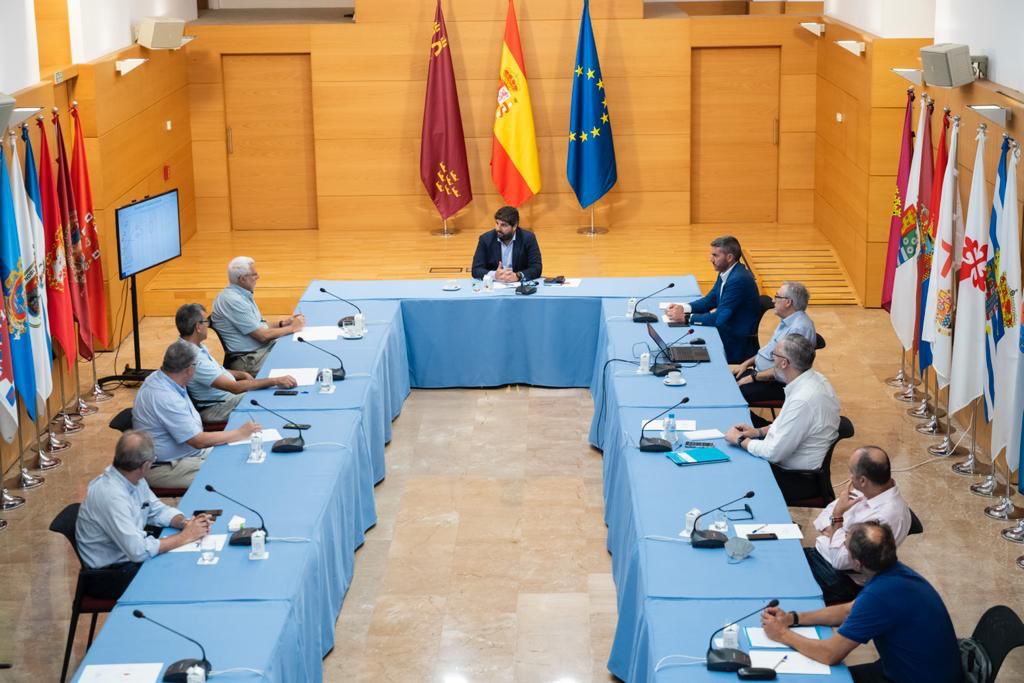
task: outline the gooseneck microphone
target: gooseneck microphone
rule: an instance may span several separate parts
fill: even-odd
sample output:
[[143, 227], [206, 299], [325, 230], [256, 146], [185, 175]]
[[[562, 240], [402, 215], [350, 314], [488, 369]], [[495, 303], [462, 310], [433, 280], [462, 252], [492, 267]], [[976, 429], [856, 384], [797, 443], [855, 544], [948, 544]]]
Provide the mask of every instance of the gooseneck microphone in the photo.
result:
[[302, 452], [304, 449], [304, 440], [302, 431], [312, 428], [310, 424], [298, 424], [291, 421], [287, 418], [279, 413], [261, 404], [256, 399], [251, 399], [250, 404], [260, 408], [280, 418], [286, 422], [281, 428], [286, 429], [297, 430], [300, 434], [296, 437], [289, 437], [280, 439], [275, 442], [271, 449], [272, 452], [287, 453]]
[[247, 546], [251, 545], [251, 539], [252, 533], [259, 529], [268, 534], [262, 515], [256, 510], [233, 498], [217, 490], [210, 484], [206, 484], [204, 488], [206, 491], [214, 493], [256, 514], [260, 521], [260, 527], [248, 527], [240, 529], [233, 533], [229, 541], [229, 545], [242, 545]]
[[163, 681], [186, 683], [189, 669], [196, 666], [203, 668], [208, 677], [213, 667], [208, 660], [203, 645], [198, 641], [175, 630], [147, 616], [140, 609], [135, 609], [132, 613], [135, 618], [148, 621], [198, 646], [202, 654], [202, 659], [181, 659], [169, 665], [163, 677]]
[[[319, 287], [319, 291], [335, 299], [348, 304], [354, 307], [358, 313], [362, 314], [361, 308], [353, 302], [343, 298], [329, 291], [323, 287]], [[346, 323], [354, 323], [354, 316], [350, 315], [340, 318], [337, 324], [340, 328]]]
[[639, 308], [639, 304], [645, 300], [675, 286], [674, 282], [640, 299], [637, 303], [637, 308], [634, 309], [633, 318], [633, 322], [642, 323], [656, 323], [659, 319], [657, 315], [649, 311], [644, 311]]
[[699, 530], [698, 523], [701, 517], [716, 511], [720, 510], [726, 506], [744, 499], [748, 499], [755, 496], [755, 492], [751, 490], [740, 497], [704, 512], [697, 516], [694, 521], [694, 527], [690, 537], [691, 545], [696, 548], [719, 548], [723, 547], [728, 539], [724, 533], [712, 530]]
[[341, 381], [345, 379], [346, 374], [342, 359], [337, 355], [321, 347], [306, 340], [300, 336], [296, 336], [296, 341], [306, 344], [320, 351], [333, 357], [338, 360], [339, 364], [337, 368], [332, 369], [332, 374], [334, 381]]
[[524, 278], [524, 273], [519, 270], [519, 285], [514, 292], [518, 295], [531, 295], [537, 292], [537, 287], [528, 283]]
[[710, 638], [706, 658], [706, 667], [710, 671], [735, 672], [742, 667], [750, 667], [751, 661], [748, 654], [739, 649], [731, 648], [714, 648], [714, 637], [726, 628], [742, 621], [768, 608], [778, 606], [779, 600], [774, 598], [764, 606], [742, 617], [724, 625], [713, 632]]
[[646, 421], [642, 426], [641, 431], [641, 435], [638, 447], [641, 452], [668, 452], [672, 450], [674, 445], [667, 440], [659, 437], [648, 437], [644, 436], [644, 432], [649, 424], [677, 407], [689, 402], [689, 397], [684, 397], [678, 402], [652, 418]]

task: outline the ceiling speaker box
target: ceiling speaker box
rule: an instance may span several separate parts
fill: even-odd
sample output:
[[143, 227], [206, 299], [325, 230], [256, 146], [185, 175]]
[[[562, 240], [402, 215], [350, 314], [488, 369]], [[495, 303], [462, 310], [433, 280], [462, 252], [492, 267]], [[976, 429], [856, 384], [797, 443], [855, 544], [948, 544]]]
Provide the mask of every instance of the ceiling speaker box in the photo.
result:
[[138, 32], [137, 43], [149, 49], [175, 49], [181, 46], [185, 23], [184, 19], [169, 17], [146, 17], [141, 19], [138, 25]]
[[929, 86], [948, 87], [959, 87], [973, 82], [974, 75], [968, 46], [964, 44], [942, 43], [921, 48], [920, 53], [924, 74], [924, 80]]

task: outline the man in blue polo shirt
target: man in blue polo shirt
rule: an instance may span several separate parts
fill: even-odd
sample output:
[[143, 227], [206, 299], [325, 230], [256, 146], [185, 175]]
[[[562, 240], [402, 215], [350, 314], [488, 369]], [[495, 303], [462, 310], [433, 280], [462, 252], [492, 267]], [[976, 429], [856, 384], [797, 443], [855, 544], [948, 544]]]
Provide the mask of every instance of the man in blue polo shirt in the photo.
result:
[[228, 356], [226, 366], [230, 369], [243, 371], [256, 376], [276, 339], [303, 330], [304, 318], [301, 313], [276, 321], [272, 326], [265, 321], [254, 299], [254, 291], [259, 275], [255, 268], [255, 261], [250, 257], [240, 256], [232, 259], [228, 267], [229, 285], [219, 293], [213, 302], [211, 320], [212, 326], [219, 335]]
[[[956, 635], [949, 615], [940, 596], [926, 580], [897, 559], [895, 539], [888, 525], [876, 522], [863, 522], [848, 529], [847, 547], [855, 570], [869, 577], [861, 593], [851, 602], [809, 612], [789, 612], [777, 607], [767, 609], [762, 616], [762, 624], [768, 637], [817, 661], [831, 665], [840, 663], [859, 645], [873, 641], [880, 657], [876, 662], [849, 667], [854, 683], [961, 683], [962, 672]], [[830, 638], [819, 640], [807, 639], [789, 629], [798, 625], [838, 626], [838, 631]]]
[[165, 352], [161, 368], [147, 377], [137, 393], [132, 411], [133, 428], [146, 432], [152, 437], [157, 457], [146, 475], [149, 486], [160, 488], [187, 488], [207, 456], [214, 446], [248, 439], [251, 434], [261, 429], [260, 425], [252, 421], [245, 422], [237, 429], [212, 432], [204, 431], [200, 416], [187, 394], [186, 387], [194, 375], [197, 358], [196, 346], [178, 338]]

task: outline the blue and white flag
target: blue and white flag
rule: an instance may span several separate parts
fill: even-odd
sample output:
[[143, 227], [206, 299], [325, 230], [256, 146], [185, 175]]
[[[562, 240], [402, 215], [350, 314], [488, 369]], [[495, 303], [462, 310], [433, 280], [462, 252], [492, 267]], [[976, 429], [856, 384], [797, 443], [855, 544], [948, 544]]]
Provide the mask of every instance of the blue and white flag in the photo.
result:
[[14, 383], [30, 418], [34, 420], [36, 412], [36, 386], [29, 322], [28, 302], [25, 287], [21, 250], [19, 243], [15, 204], [3, 146], [0, 144], [0, 275], [9, 335], [9, 345], [13, 369]]
[[992, 421], [996, 398], [995, 385], [995, 361], [996, 349], [1005, 333], [1004, 319], [1000, 304], [998, 276], [997, 272], [1001, 258], [1002, 248], [999, 226], [1004, 208], [1004, 201], [1007, 190], [1007, 161], [1010, 145], [1008, 136], [1003, 135], [997, 174], [989, 221], [989, 250], [985, 270], [985, 311], [986, 323], [985, 364], [986, 370], [983, 376], [986, 420]]
[[615, 156], [605, 83], [602, 76], [589, 13], [589, 2], [585, 0], [581, 20], [575, 64], [573, 70], [573, 85], [569, 128], [567, 178], [575, 193], [581, 207], [586, 208], [604, 196], [617, 182], [617, 173]]

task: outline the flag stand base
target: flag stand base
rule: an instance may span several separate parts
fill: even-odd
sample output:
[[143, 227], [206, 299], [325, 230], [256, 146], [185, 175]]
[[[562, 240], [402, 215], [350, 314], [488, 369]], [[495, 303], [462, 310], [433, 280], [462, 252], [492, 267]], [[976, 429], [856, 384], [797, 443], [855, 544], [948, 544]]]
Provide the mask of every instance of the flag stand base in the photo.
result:
[[608, 230], [607, 228], [591, 226], [586, 226], [577, 229], [577, 233], [581, 235], [592, 237], [602, 234], [607, 234]]
[[442, 227], [431, 231], [431, 235], [446, 238], [456, 235], [460, 232], [458, 229], [448, 227], [448, 223], [446, 219], [442, 222]]

